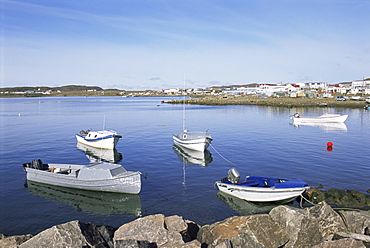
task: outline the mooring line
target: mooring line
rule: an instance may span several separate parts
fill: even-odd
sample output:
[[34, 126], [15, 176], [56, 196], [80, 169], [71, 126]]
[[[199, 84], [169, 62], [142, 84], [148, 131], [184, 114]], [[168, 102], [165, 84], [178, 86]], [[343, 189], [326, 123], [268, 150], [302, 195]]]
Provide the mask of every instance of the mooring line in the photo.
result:
[[302, 205], [302, 200], [303, 202], [302, 198], [308, 202], [309, 203], [315, 206], [316, 204], [310, 201], [302, 195], [304, 194], [302, 193], [300, 194], [301, 198], [300, 203], [300, 207], [303, 208]]
[[153, 188], [156, 193], [166, 200], [168, 200], [168, 199], [158, 192], [155, 188], [149, 181], [147, 177], [148, 176], [146, 176], [141, 173], [140, 173], [142, 177], [144, 177], [152, 188]]
[[218, 155], [227, 162], [234, 165], [234, 163], [232, 163], [232, 162], [228, 160], [217, 151], [212, 144], [209, 144]]

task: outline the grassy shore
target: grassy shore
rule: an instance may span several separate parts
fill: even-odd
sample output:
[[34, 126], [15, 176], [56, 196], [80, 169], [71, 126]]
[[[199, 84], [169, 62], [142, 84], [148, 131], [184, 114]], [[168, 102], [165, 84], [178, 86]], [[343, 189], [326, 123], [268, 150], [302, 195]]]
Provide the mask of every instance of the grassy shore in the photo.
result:
[[[363, 108], [367, 103], [364, 101], [355, 101], [351, 100], [341, 101], [337, 101], [333, 98], [287, 98], [289, 97], [277, 98], [270, 97], [266, 98], [259, 98], [256, 96], [229, 96], [225, 97], [221, 96], [205, 96], [201, 97], [193, 97], [185, 101], [189, 104], [202, 105], [259, 105], [266, 106], [293, 107], [329, 107], [352, 108]], [[173, 101], [175, 100], [167, 102], [174, 104], [179, 104], [183, 102], [183, 100]]]

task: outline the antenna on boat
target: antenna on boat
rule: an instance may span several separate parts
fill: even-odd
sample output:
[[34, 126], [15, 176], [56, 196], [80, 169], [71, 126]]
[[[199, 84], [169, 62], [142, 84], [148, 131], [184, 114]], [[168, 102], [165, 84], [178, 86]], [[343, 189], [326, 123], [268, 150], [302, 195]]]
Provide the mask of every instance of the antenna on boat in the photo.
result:
[[185, 120], [186, 116], [185, 111], [185, 88], [186, 76], [184, 72], [183, 87], [183, 92], [182, 90], [183, 96], [183, 131], [185, 131]]
[[103, 117], [103, 130], [105, 130], [105, 114]]

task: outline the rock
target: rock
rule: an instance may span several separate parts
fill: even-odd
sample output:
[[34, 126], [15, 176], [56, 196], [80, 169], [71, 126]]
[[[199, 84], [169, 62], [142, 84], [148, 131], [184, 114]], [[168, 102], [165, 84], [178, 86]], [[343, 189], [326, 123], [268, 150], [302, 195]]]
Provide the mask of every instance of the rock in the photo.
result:
[[355, 190], [342, 190], [333, 188], [326, 191], [322, 191], [317, 188], [312, 188], [309, 192], [308, 196], [310, 201], [314, 203], [319, 203], [317, 202], [325, 201], [330, 204], [342, 207], [361, 208], [370, 206], [370, 196]]
[[114, 232], [118, 229], [110, 226], [106, 226], [104, 225], [102, 226], [97, 226], [97, 228], [100, 233], [108, 244], [110, 248], [111, 247], [114, 247], [114, 243], [113, 242]]
[[344, 222], [338, 213], [333, 210], [326, 202], [320, 202], [320, 203], [312, 207], [307, 209], [307, 210], [311, 216], [317, 219], [319, 223], [319, 229], [322, 235], [327, 240], [329, 236], [337, 232], [346, 232], [348, 231], [346, 227]]
[[370, 230], [370, 211], [346, 211], [340, 210], [339, 213], [344, 221], [345, 225], [346, 225], [349, 232], [353, 233], [369, 235], [370, 234], [366, 234], [366, 230]]
[[232, 247], [279, 247], [288, 242], [288, 234], [275, 222], [271, 218], [268, 214], [256, 214], [258, 215], [242, 216], [234, 216], [213, 224], [204, 226], [199, 230], [197, 239], [203, 244], [207, 244], [210, 247], [215, 247], [219, 245], [222, 247], [223, 243], [226, 245], [225, 240], [230, 240]]
[[227, 239], [227, 240], [222, 241], [222, 242], [215, 246], [215, 248], [233, 248], [231, 241]]
[[182, 245], [181, 248], [199, 248], [201, 247], [201, 243], [197, 240], [195, 240], [197, 239], [193, 240]]
[[309, 212], [305, 210], [296, 208], [289, 206], [282, 205], [275, 208], [271, 210], [269, 214], [273, 220], [277, 222], [289, 235], [289, 242], [284, 247], [307, 247], [307, 244], [315, 245], [320, 243], [324, 241], [324, 238], [320, 230], [319, 222], [317, 218], [312, 218]]
[[314, 206], [306, 209], [298, 209], [294, 207], [282, 205], [271, 210], [269, 214], [273, 220], [279, 224], [289, 235], [289, 241], [284, 247], [306, 247], [307, 244], [316, 245], [328, 239], [337, 232], [346, 232], [347, 228], [341, 218], [326, 202], [322, 202]]
[[85, 223], [78, 221], [72, 221], [67, 223], [55, 226], [43, 231], [30, 239], [19, 246], [20, 248], [37, 247], [100, 247], [98, 248], [110, 247], [108, 243], [101, 234], [98, 229], [94, 224], [89, 223]]
[[313, 248], [350, 248], [348, 247], [355, 248], [366, 248], [366, 246], [360, 241], [353, 239], [343, 239], [339, 240], [331, 241], [326, 241], [312, 247]]
[[182, 217], [178, 216], [174, 216], [166, 217], [162, 214], [157, 214], [137, 219], [129, 223], [123, 225], [117, 229], [114, 235], [114, 242], [116, 247], [120, 244], [126, 240], [146, 241], [157, 245], [157, 247], [180, 247], [184, 245], [186, 239], [187, 243], [191, 239], [191, 235], [189, 234], [188, 229], [189, 225], [184, 221]]
[[354, 233], [353, 233], [338, 232], [334, 234], [333, 239], [333, 240], [337, 240], [347, 238], [349, 238], [361, 241], [365, 244], [369, 245], [370, 247], [370, 236], [366, 235], [365, 235]]
[[157, 246], [155, 243], [151, 243], [148, 241], [140, 241], [129, 239], [127, 240], [117, 240], [115, 243], [115, 244], [114, 248], [157, 248]]
[[26, 235], [20, 235], [12, 236], [8, 237], [4, 235], [1, 235], [0, 243], [0, 247], [14, 248], [19, 246], [21, 244], [25, 242], [34, 236], [30, 235], [32, 234], [28, 234]]

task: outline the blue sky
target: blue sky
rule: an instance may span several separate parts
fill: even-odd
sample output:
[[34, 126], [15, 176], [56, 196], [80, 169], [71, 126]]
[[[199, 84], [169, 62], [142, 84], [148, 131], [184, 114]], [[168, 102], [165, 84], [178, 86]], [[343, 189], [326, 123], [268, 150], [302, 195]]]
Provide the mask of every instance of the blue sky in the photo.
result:
[[370, 1], [365, 0], [181, 0], [7, 0], [0, 0], [1, 18], [1, 86], [60, 86], [72, 84], [91, 85], [128, 90], [161, 89], [182, 87], [185, 76], [187, 87], [257, 83], [291, 83], [318, 81], [332, 83], [362, 79], [370, 76]]

